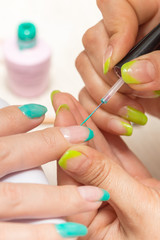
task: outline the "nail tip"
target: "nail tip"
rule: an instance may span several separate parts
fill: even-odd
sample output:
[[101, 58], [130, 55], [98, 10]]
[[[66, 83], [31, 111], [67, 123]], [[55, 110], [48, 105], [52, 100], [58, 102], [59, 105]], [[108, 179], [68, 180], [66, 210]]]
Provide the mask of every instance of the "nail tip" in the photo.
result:
[[83, 155], [79, 152], [74, 150], [68, 150], [60, 159], [58, 162], [59, 166], [64, 169], [67, 169], [67, 161], [72, 158], [79, 157], [77, 156]]
[[110, 195], [106, 190], [102, 189], [103, 193], [103, 195], [100, 200], [101, 201], [108, 201], [110, 199]]
[[55, 224], [55, 225], [57, 232], [64, 238], [72, 237], [73, 239], [73, 237], [84, 236], [88, 233], [88, 230], [86, 226], [81, 224], [70, 222], [65, 222], [67, 223]]
[[65, 109], [69, 111], [70, 109], [68, 105], [67, 104], [63, 104], [59, 106], [56, 112], [56, 117], [61, 109]]
[[92, 130], [88, 127], [87, 127], [89, 131], [89, 134], [86, 140], [84, 141], [86, 142], [90, 140], [94, 137], [94, 133], [93, 130]]
[[29, 118], [31, 119], [36, 118], [38, 118], [44, 115], [46, 115], [44, 114], [48, 111], [47, 107], [43, 106], [43, 105], [31, 103], [32, 104], [26, 104], [18, 107], [21, 111], [22, 112]]
[[128, 111], [127, 112], [126, 116], [123, 116], [124, 118], [125, 119], [136, 124], [143, 125], [145, 125], [147, 123], [148, 119], [148, 117], [142, 112], [130, 106], [127, 106]]

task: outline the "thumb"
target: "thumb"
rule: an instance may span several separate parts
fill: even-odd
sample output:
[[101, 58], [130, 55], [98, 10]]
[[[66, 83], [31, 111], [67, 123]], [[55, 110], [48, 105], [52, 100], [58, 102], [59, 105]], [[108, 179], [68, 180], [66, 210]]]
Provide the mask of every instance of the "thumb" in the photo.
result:
[[160, 59], [160, 51], [156, 51], [149, 54], [143, 56], [134, 60], [124, 64], [121, 69], [122, 78], [129, 86], [135, 90], [140, 91], [155, 91], [155, 97], [157, 94], [157, 89], [159, 93], [160, 87], [160, 63], [159, 65]]
[[[135, 43], [137, 39], [142, 38], [143, 33], [138, 32], [139, 29], [138, 28], [148, 21], [153, 18], [157, 11], [158, 6], [155, 0], [148, 0], [146, 4], [146, 0], [137, 1], [133, 0], [118, 0], [120, 1], [114, 0], [110, 1], [106, 0], [97, 0], [97, 4], [103, 16], [105, 27], [109, 36], [109, 45], [104, 58], [104, 73], [105, 73], [121, 60], [128, 52], [132, 48]], [[145, 33], [149, 31], [149, 29], [143, 29]]]
[[111, 198], [109, 201], [110, 205], [113, 207], [121, 222], [126, 225], [140, 221], [140, 217], [145, 213], [140, 212], [145, 208], [138, 207], [143, 200], [143, 204], [147, 198], [147, 193], [146, 188], [133, 178], [126, 173], [120, 166], [112, 161], [106, 156], [89, 147], [77, 145], [77, 146], [68, 151], [63, 155], [59, 161], [59, 165], [70, 175], [76, 180], [81, 183], [86, 185], [90, 185], [97, 186], [104, 189], [110, 193]]

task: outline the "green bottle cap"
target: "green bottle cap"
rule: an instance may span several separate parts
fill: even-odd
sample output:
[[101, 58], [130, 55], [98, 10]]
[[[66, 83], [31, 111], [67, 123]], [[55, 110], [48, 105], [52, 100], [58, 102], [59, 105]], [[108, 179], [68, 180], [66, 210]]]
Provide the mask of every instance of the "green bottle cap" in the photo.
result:
[[22, 41], [29, 41], [33, 40], [36, 36], [36, 28], [34, 24], [29, 22], [24, 22], [26, 23], [21, 23], [18, 28], [18, 38]]

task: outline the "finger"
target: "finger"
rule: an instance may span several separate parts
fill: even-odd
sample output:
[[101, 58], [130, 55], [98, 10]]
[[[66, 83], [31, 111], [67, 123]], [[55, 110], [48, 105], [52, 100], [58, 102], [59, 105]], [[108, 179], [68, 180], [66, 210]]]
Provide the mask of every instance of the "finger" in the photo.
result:
[[41, 105], [37, 104], [25, 104], [27, 105], [19, 106], [9, 106], [2, 109], [0, 109], [0, 126], [1, 124], [0, 132], [0, 136], [5, 136], [20, 133], [26, 132], [32, 129], [41, 124], [44, 119], [44, 116], [47, 111], [47, 108]]
[[160, 51], [156, 51], [149, 54], [145, 55], [123, 65], [121, 69], [121, 72], [123, 80], [132, 88], [138, 91], [155, 91], [160, 89], [160, 68], [159, 64], [160, 58]]
[[108, 141], [113, 152], [118, 158], [119, 159], [122, 166], [130, 175], [137, 178], [142, 179], [150, 178], [151, 176], [151, 175], [146, 168], [136, 156], [128, 147], [122, 139], [118, 136], [112, 135], [105, 132], [104, 131], [104, 135]]
[[[51, 92], [51, 101], [54, 109], [56, 113], [56, 117], [54, 122], [54, 126], [57, 127], [62, 127], [60, 126], [66, 127], [70, 126], [77, 125], [77, 122], [71, 110], [75, 110], [75, 108], [72, 102], [69, 97], [66, 97], [66, 94], [59, 92], [61, 91], [56, 90]], [[57, 179], [58, 185], [66, 185], [70, 184], [79, 186], [80, 184], [73, 179], [64, 172], [58, 165], [57, 168]]]
[[[148, 190], [125, 172], [120, 166], [112, 161], [106, 156], [99, 152], [86, 146], [77, 146], [67, 151], [62, 157], [59, 161], [59, 165], [69, 174], [77, 180], [84, 184], [87, 184], [100, 187], [108, 191], [111, 196], [111, 200], [109, 200], [110, 205], [114, 208], [121, 222], [127, 224], [136, 223], [140, 220], [138, 216], [144, 215], [143, 208], [140, 209], [138, 206], [142, 199], [147, 199]], [[75, 156], [78, 154], [79, 152], [79, 156]]]
[[[76, 101], [73, 100], [75, 100], [70, 94], [57, 92], [58, 91], [53, 91], [51, 95], [51, 98], [53, 106], [56, 112], [55, 126], [66, 126], [79, 124], [84, 120], [82, 119], [80, 111], [79, 106], [76, 105]], [[61, 185], [71, 185], [80, 186], [81, 184], [74, 179], [63, 171], [58, 164], [57, 169], [57, 174], [58, 184]], [[97, 210], [94, 211], [88, 212], [88, 216], [86, 219], [86, 213], [82, 213], [70, 216], [67, 217], [67, 220], [72, 221], [77, 221], [86, 225], [88, 227], [97, 213]], [[92, 140], [88, 143], [92, 145]], [[67, 110], [64, 106], [66, 107], [66, 103], [67, 105]], [[91, 130], [93, 126], [91, 124]]]
[[[69, 94], [63, 93], [59, 93], [53, 96], [53, 105], [56, 111], [56, 109], [58, 109], [59, 104], [66, 103], [67, 103], [69, 109], [66, 112], [66, 109], [62, 107], [61, 109], [56, 116], [56, 118], [55, 122], [57, 123], [58, 120], [62, 121], [63, 123], [67, 124], [66, 119], [67, 118], [68, 119], [70, 115], [70, 117], [69, 121], [73, 121], [74, 124], [81, 124], [88, 116], [88, 114], [78, 101], [72, 96]], [[106, 141], [103, 135], [99, 130], [92, 120], [91, 118], [86, 122], [86, 126], [90, 128], [94, 131], [95, 136], [89, 143], [90, 146], [94, 146], [98, 151], [106, 153], [113, 157], [114, 157], [113, 153], [110, 150], [109, 144]], [[62, 106], [64, 105], [59, 105]]]
[[[103, 16], [105, 26], [110, 38], [108, 46], [104, 55], [105, 60], [104, 63], [108, 66], [110, 62], [110, 68], [111, 68], [124, 57], [135, 43], [138, 31], [138, 26], [143, 24], [147, 22], [152, 19], [157, 12], [158, 6], [158, 2], [150, 0], [146, 2], [145, 0], [140, 1], [136, 0], [121, 0], [117, 2], [116, 0], [109, 1], [107, 0], [97, 0], [97, 4]], [[129, 35], [129, 41], [127, 40]]]
[[39, 224], [35, 225], [29, 224], [6, 223], [0, 223], [1, 237], [0, 239], [7, 240], [26, 240], [30, 239], [39, 240], [39, 239], [50, 240], [56, 239], [56, 240], [69, 239], [81, 236], [85, 236], [87, 233], [87, 228], [83, 225], [75, 223], [71, 223], [67, 222], [69, 223], [58, 224], [54, 225], [55, 224]]
[[[107, 104], [103, 104], [102, 107], [103, 109], [112, 114], [116, 115], [134, 123], [143, 125], [147, 123], [147, 118], [143, 112], [144, 111], [141, 105], [136, 101], [132, 99], [127, 96], [117, 92]], [[77, 68], [86, 86], [86, 88], [90, 95], [97, 104], [99, 105], [101, 98], [107, 93], [110, 88], [111, 87], [101, 79], [97, 74], [91, 64], [86, 54], [83, 52], [79, 58], [79, 59], [77, 63]], [[87, 106], [86, 102], [84, 106], [86, 105]]]
[[[100, 108], [99, 108], [95, 114], [93, 114], [92, 118], [93, 120], [99, 128], [110, 133], [118, 135], [124, 135], [128, 136], [132, 135], [133, 129], [129, 122], [119, 117], [112, 114], [107, 113], [107, 112]], [[88, 114], [91, 114], [97, 106], [97, 104], [91, 99], [89, 95], [85, 89], [83, 89], [80, 93], [79, 97], [80, 101], [80, 102], [85, 108], [88, 112]]]
[[2, 137], [0, 139], [0, 158], [1, 166], [0, 175], [1, 177], [9, 173], [36, 167], [43, 164], [53, 160], [58, 159], [69, 146], [74, 143], [83, 142], [87, 141], [92, 138], [94, 135], [92, 130], [88, 128], [81, 126], [73, 126], [66, 128], [48, 128], [40, 131], [32, 132], [25, 134], [19, 134], [10, 136]]
[[[137, 100], [142, 104], [143, 104], [145, 111], [154, 116], [160, 118], [160, 110], [159, 112], [160, 106], [160, 101], [159, 97], [155, 99], [144, 99], [144, 98]], [[160, 93], [158, 93], [159, 94], [160, 96]]]
[[0, 191], [1, 195], [0, 202], [1, 207], [0, 210], [0, 219], [6, 220], [15, 219], [37, 219], [59, 217], [72, 215], [76, 214], [95, 210], [99, 208], [102, 201], [106, 201], [110, 198], [109, 193], [102, 189], [95, 187], [87, 186], [83, 186], [79, 187], [71, 185], [63, 186], [49, 186], [38, 184], [27, 184], [5, 183], [0, 183]]

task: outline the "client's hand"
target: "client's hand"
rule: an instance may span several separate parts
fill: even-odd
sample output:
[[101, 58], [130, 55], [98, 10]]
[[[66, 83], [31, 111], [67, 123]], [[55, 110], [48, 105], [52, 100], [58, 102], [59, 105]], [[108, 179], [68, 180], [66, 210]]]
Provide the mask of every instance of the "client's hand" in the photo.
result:
[[[105, 191], [96, 187], [84, 186], [86, 187], [68, 186], [53, 186], [37, 184], [24, 184], [0, 182], [0, 229], [1, 235], [0, 239], [7, 240], [25, 240], [32, 239], [37, 240], [41, 239], [45, 240], [69, 238], [86, 235], [88, 229], [82, 225], [74, 223], [67, 223], [54, 225], [52, 224], [45, 224], [35, 225], [29, 224], [11, 223], [11, 220], [16, 220], [16, 222], [23, 219], [41, 219], [58, 217], [72, 215], [88, 211], [92, 211], [98, 208], [102, 201], [109, 199], [109, 194]], [[43, 106], [35, 104], [30, 104], [21, 106], [10, 106], [0, 110], [0, 160], [1, 164], [0, 173], [0, 177], [6, 176], [7, 174], [36, 167], [60, 157], [72, 144], [84, 142], [93, 137], [92, 131], [85, 127], [74, 126], [66, 128], [49, 128], [44, 130], [25, 133], [28, 131], [41, 124], [44, 119], [44, 115], [47, 109]]]
[[[152, 178], [151, 176], [145, 168], [131, 151], [127, 147], [120, 138], [106, 133], [103, 135], [95, 126], [91, 119], [87, 122], [87, 126], [92, 128], [96, 136], [89, 142], [89, 146], [77, 145], [67, 150], [65, 154], [60, 158], [59, 164], [63, 170], [59, 169], [59, 184], [61, 185], [70, 183], [73, 184], [84, 184], [101, 187], [108, 191], [110, 193], [111, 197], [108, 203], [102, 205], [98, 211], [94, 211], [89, 214], [83, 214], [76, 216], [68, 218], [81, 223], [85, 223], [88, 226], [89, 230], [88, 236], [82, 239], [100, 240], [101, 239], [106, 240], [110, 239], [115, 240], [135, 240], [140, 239], [142, 240], [159, 239], [160, 229], [159, 222], [160, 212], [159, 214], [160, 198], [160, 182]], [[58, 93], [53, 96], [53, 104], [56, 111], [58, 109], [56, 121], [55, 123], [59, 125], [66, 119], [68, 120], [68, 124], [79, 124], [86, 118], [87, 114], [79, 103], [71, 96], [67, 94]], [[66, 105], [62, 105], [62, 103], [68, 104], [69, 107], [67, 111]]]

